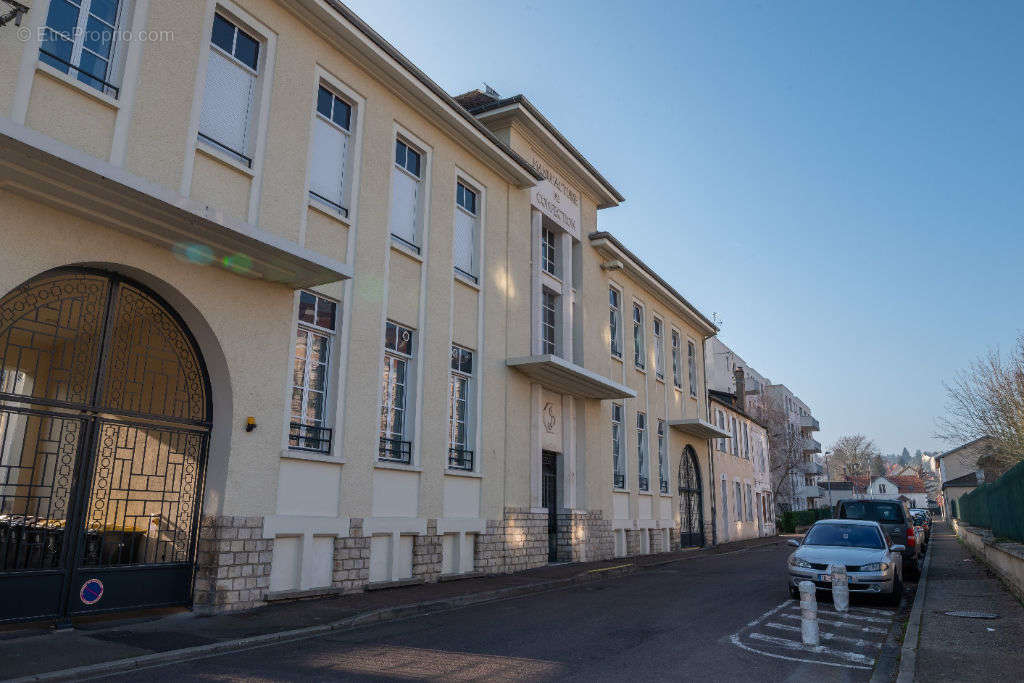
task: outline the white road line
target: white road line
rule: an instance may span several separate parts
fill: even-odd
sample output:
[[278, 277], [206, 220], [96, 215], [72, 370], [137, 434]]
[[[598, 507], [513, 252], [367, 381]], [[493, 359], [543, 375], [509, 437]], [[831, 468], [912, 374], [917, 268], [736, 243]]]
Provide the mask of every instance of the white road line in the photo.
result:
[[[840, 635], [829, 632], [823, 632], [819, 634], [820, 639], [846, 642], [861, 647], [881, 648], [881, 642], [868, 641], [860, 638], [854, 638]], [[775, 622], [768, 622], [764, 626], [798, 633], [802, 630], [798, 627], [782, 624]]]
[[788, 656], [756, 649], [741, 642], [738, 634], [734, 634], [729, 638], [733, 644], [747, 651], [773, 658], [789, 661], [852, 669], [871, 670], [870, 666], [857, 665], [839, 662], [831, 662], [819, 660]]
[[[819, 617], [817, 622], [833, 626], [858, 630], [862, 632], [869, 633], [885, 634], [888, 630], [879, 628], [829, 619], [824, 619]], [[798, 621], [802, 618], [798, 615], [781, 614], [779, 618], [790, 619]]]
[[756, 632], [749, 634], [749, 638], [780, 646], [791, 650], [810, 651], [816, 654], [824, 654], [860, 664], [873, 665], [874, 658], [858, 653], [832, 649], [821, 645], [817, 646], [805, 646], [801, 643], [783, 638], [773, 637]]
[[[886, 619], [877, 617], [860, 615], [848, 613], [844, 614], [833, 610], [824, 610], [819, 607], [818, 612], [820, 614], [825, 614], [831, 616], [840, 617], [843, 619], [850, 619], [862, 621], [866, 621], [876, 623], [891, 623], [892, 618]], [[794, 608], [799, 613], [799, 606], [795, 606]]]

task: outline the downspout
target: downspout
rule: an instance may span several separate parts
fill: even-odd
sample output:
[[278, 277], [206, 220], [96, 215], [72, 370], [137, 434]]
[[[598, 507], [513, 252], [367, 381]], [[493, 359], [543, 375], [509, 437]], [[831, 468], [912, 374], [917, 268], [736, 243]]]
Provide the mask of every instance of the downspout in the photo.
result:
[[[708, 438], [707, 445], [709, 456], [710, 495], [712, 532], [712, 547], [718, 546], [717, 537], [717, 519], [716, 492], [713, 451], [713, 443], [714, 439]], [[714, 334], [703, 337], [702, 346], [702, 353], [704, 368], [703, 378], [705, 401], [705, 407], [706, 417], [709, 423], [711, 422], [710, 402], [706, 378], [707, 372], [707, 351], [706, 342]]]

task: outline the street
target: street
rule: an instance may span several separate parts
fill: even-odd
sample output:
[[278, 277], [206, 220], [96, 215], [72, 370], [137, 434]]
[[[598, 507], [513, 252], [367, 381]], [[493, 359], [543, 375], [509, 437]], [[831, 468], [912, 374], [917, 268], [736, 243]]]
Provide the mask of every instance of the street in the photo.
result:
[[785, 559], [791, 548], [778, 545], [718, 555], [703, 555], [622, 578], [334, 634], [138, 671], [107, 680], [250, 680], [401, 679], [654, 680], [658, 679], [866, 681], [896, 611], [873, 601], [854, 598], [848, 618], [826, 614], [832, 603], [820, 596], [822, 647], [813, 652], [799, 646], [799, 625], [785, 588]]

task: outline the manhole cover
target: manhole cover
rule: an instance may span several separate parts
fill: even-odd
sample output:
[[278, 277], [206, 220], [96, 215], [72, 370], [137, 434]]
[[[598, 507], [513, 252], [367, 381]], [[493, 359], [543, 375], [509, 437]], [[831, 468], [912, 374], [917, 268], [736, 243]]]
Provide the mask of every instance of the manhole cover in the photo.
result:
[[997, 619], [1000, 615], [993, 613], [975, 611], [947, 611], [943, 614], [950, 616], [965, 618], [986, 619]]

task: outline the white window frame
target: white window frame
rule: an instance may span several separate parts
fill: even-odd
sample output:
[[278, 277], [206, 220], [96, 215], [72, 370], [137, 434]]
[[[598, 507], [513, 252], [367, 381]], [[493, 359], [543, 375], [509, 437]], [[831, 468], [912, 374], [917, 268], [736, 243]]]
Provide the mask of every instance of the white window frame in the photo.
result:
[[671, 349], [673, 369], [673, 384], [674, 388], [681, 391], [683, 386], [682, 383], [682, 366], [681, 347], [682, 335], [677, 328], [671, 327]]
[[[560, 278], [560, 252], [559, 247], [560, 237], [559, 232], [541, 225], [540, 241], [541, 272], [556, 278]], [[550, 235], [550, 244], [548, 239]]]
[[[639, 370], [646, 372], [646, 363], [645, 314], [645, 308], [643, 304], [634, 299], [632, 311], [633, 331], [634, 359], [634, 367]], [[639, 311], [639, 320], [636, 318]]]
[[[318, 69], [318, 77], [313, 99], [307, 184], [307, 195], [309, 204], [349, 223], [352, 215], [353, 179], [355, 169], [354, 158], [358, 156], [357, 147], [359, 140], [358, 134], [364, 102], [349, 89]], [[318, 120], [323, 122], [347, 138], [345, 160], [340, 191], [340, 203], [323, 196], [313, 190], [313, 158], [316, 138], [315, 129]], [[349, 125], [347, 129], [319, 112], [319, 88], [323, 88], [350, 107]]]
[[[481, 185], [468, 177], [465, 173], [459, 172], [456, 177], [454, 218], [453, 233], [453, 269], [455, 276], [468, 281], [475, 285], [479, 284], [481, 271], [481, 251], [480, 247], [483, 230], [484, 191]], [[458, 217], [460, 213], [472, 219], [473, 223], [472, 243], [470, 246], [472, 263], [468, 272], [455, 263], [454, 251], [456, 238], [458, 237]], [[471, 212], [458, 202], [458, 192], [459, 184], [475, 195], [475, 213]]]
[[729, 489], [727, 477], [723, 474], [721, 477], [721, 484], [722, 502], [721, 507], [723, 514], [723, 523], [728, 526], [729, 520], [729, 502], [728, 500], [729, 496], [728, 489]]
[[[646, 411], [636, 411], [636, 420], [637, 449], [638, 465], [638, 491], [645, 492], [650, 492], [649, 442], [648, 437], [649, 428]], [[644, 488], [642, 479], [646, 474], [647, 486]]]
[[[609, 283], [609, 318], [610, 352], [611, 356], [619, 360], [623, 359], [623, 320], [622, 313], [623, 293], [621, 288]], [[611, 299], [614, 292], [618, 302], [617, 305], [613, 305]]]
[[[412, 254], [421, 259], [426, 249], [427, 199], [429, 188], [428, 178], [432, 154], [429, 148], [420, 141], [403, 129], [396, 128], [390, 151], [391, 167], [391, 178], [397, 173], [401, 173], [418, 183], [412, 239], [410, 240], [396, 234], [392, 230], [390, 211], [391, 206], [393, 187], [389, 187], [389, 218], [388, 229], [392, 245]], [[404, 166], [397, 163], [396, 156], [399, 142], [415, 152], [420, 156], [419, 176], [415, 175]]]
[[739, 433], [737, 420], [735, 416], [729, 416], [731, 423], [731, 454], [738, 457], [739, 455]]
[[664, 319], [655, 314], [652, 317], [652, 334], [654, 345], [654, 351], [655, 357], [654, 361], [655, 375], [656, 379], [664, 381], [665, 377], [665, 364], [664, 359], [665, 343], [665, 326]]
[[[384, 382], [384, 371], [391, 377], [399, 363], [405, 363], [403, 400], [401, 407], [403, 420], [401, 432], [390, 431], [385, 432], [382, 425], [378, 423], [378, 434], [380, 438], [409, 443], [409, 460], [406, 464], [412, 464], [414, 427], [412, 423], [415, 414], [414, 373], [415, 358], [418, 351], [417, 331], [413, 328], [389, 319], [385, 324], [385, 334], [381, 342], [383, 350], [383, 361], [381, 379], [382, 391], [380, 409], [380, 419], [383, 420], [385, 411], [390, 413], [395, 407], [391, 399], [390, 388], [394, 382]], [[411, 354], [387, 347], [386, 332], [388, 324], [396, 326], [396, 336], [402, 330], [408, 331], [410, 335]], [[399, 458], [386, 458], [378, 456], [378, 460], [384, 462], [400, 462]], [[389, 418], [388, 423], [394, 423]]]
[[[288, 450], [309, 451], [330, 455], [339, 441], [332, 436], [331, 446], [327, 451], [291, 443], [291, 423], [299, 423], [314, 427], [333, 429], [331, 418], [334, 414], [337, 398], [333, 380], [338, 354], [338, 328], [342, 315], [341, 302], [314, 291], [304, 290], [296, 294], [295, 309], [295, 334], [292, 347], [292, 368], [290, 372], [288, 422]], [[318, 391], [310, 388], [310, 374], [309, 351], [312, 339], [316, 336], [326, 338], [328, 344], [326, 359], [322, 364], [326, 366], [322, 390]], [[303, 365], [303, 380], [301, 385], [296, 385], [294, 368], [299, 335], [304, 333], [306, 340], [306, 355]], [[316, 323], [316, 314], [319, 309], [320, 300], [334, 305], [334, 328], [323, 327]], [[320, 393], [322, 397], [321, 416], [311, 423], [304, 417], [310, 393]], [[314, 297], [314, 323], [300, 320], [301, 301], [303, 293]], [[302, 412], [297, 417], [290, 407], [296, 388], [302, 391]]]
[[[561, 342], [560, 338], [561, 322], [561, 293], [543, 284], [541, 288], [540, 313], [540, 346], [542, 354], [560, 355]], [[550, 325], [546, 320], [545, 314], [550, 309], [553, 319]], [[551, 339], [546, 338], [548, 329], [551, 333]], [[551, 306], [547, 306], [546, 301], [550, 298]]]
[[734, 482], [735, 512], [737, 521], [742, 522], [744, 519], [743, 509], [744, 505], [743, 501], [742, 484], [737, 478]]
[[[72, 43], [72, 50], [67, 65], [54, 66], [45, 60], [54, 58], [42, 53], [44, 42], [40, 40], [38, 58], [40, 62], [80, 84], [115, 100], [120, 99], [127, 49], [126, 41], [117, 39], [120, 33], [129, 25], [135, 11], [136, 0], [119, 0], [113, 26], [97, 16], [96, 19], [111, 30], [112, 36], [109, 56], [105, 58], [85, 46], [90, 12], [94, 0], [71, 0], [71, 4], [77, 4], [79, 11], [77, 23], [72, 36], [67, 36], [59, 33], [48, 25], [50, 7], [47, 7], [47, 15], [42, 20], [40, 34], [50, 32]], [[107, 68], [103, 78], [99, 79], [81, 70], [81, 57], [83, 52], [89, 52], [107, 63]], [[88, 79], [101, 82], [101, 88], [79, 77], [84, 72]], [[50, 0], [50, 6], [58, 0]], [[111, 88], [118, 93], [108, 92]]]
[[[620, 490], [626, 490], [628, 481], [627, 468], [624, 450], [625, 445], [624, 438], [624, 403], [612, 403], [611, 416], [612, 438], [613, 482], [613, 488]], [[622, 475], [622, 486], [615, 486], [615, 477]], [[616, 410], [619, 414], [616, 420]]]
[[[447, 468], [459, 471], [476, 471], [478, 466], [476, 455], [473, 447], [475, 443], [475, 392], [474, 379], [476, 368], [477, 354], [472, 350], [457, 344], [452, 344], [449, 366], [449, 449], [459, 449], [470, 453], [471, 459], [471, 466], [467, 468], [454, 466], [451, 459], [451, 450], [449, 450]], [[464, 443], [458, 443], [454, 437], [460, 422], [457, 412], [457, 407], [455, 395], [455, 385], [460, 382], [464, 384], [463, 396], [464, 410], [461, 422], [463, 426]], [[451, 363], [458, 351], [470, 353], [470, 371], [452, 368]]]
[[697, 346], [696, 341], [688, 337], [688, 349], [687, 362], [688, 372], [690, 377], [689, 384], [690, 398], [698, 398], [698, 379]]
[[659, 463], [659, 492], [663, 494], [667, 494], [669, 489], [669, 471], [667, 449], [667, 437], [666, 424], [665, 420], [658, 418], [657, 423], [658, 453]]

